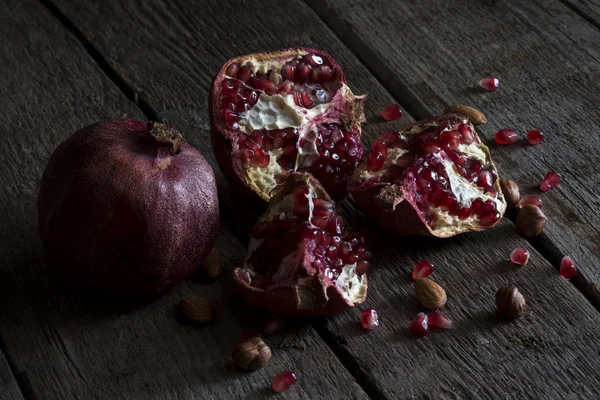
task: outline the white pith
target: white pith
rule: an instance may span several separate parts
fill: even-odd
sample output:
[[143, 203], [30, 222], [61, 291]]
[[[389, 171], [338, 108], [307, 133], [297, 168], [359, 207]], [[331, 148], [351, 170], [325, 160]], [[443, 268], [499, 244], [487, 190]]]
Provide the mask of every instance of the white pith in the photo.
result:
[[356, 273], [356, 263], [344, 266], [338, 278], [335, 283], [338, 290], [347, 301], [353, 304], [359, 302], [364, 296], [366, 288], [365, 281], [365, 275], [359, 276]]

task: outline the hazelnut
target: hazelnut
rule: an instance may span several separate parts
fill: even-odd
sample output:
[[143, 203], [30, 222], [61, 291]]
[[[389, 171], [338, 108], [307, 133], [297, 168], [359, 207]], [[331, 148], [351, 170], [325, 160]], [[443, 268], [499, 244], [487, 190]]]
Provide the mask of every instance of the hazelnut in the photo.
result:
[[512, 207], [516, 206], [519, 202], [520, 198], [520, 194], [518, 186], [514, 181], [510, 180], [501, 180], [500, 185], [508, 207]]
[[212, 278], [216, 278], [221, 273], [222, 265], [222, 258], [220, 252], [216, 248], [212, 248], [210, 252], [207, 256], [203, 262], [203, 267], [207, 275]]
[[485, 115], [480, 111], [472, 107], [465, 105], [454, 105], [446, 108], [446, 113], [451, 113], [460, 114], [465, 116], [469, 118], [469, 119], [473, 125], [478, 125], [483, 124], [487, 122]]
[[248, 370], [252, 371], [261, 368], [267, 364], [271, 357], [271, 351], [268, 345], [264, 343], [263, 339], [259, 337], [254, 337], [237, 345], [233, 350], [232, 356], [235, 367], [242, 370]]
[[544, 229], [547, 219], [546, 217], [540, 208], [534, 205], [529, 204], [524, 206], [519, 210], [516, 221], [516, 229], [525, 237], [531, 237], [539, 235]]
[[179, 302], [178, 307], [182, 314], [190, 320], [195, 322], [204, 323], [212, 321], [214, 317], [212, 307], [207, 299], [201, 297], [199, 296], [191, 295], [185, 297]]
[[499, 289], [496, 295], [496, 305], [498, 309], [498, 314], [509, 319], [515, 319], [522, 316], [526, 310], [526, 303], [524, 297], [519, 291], [517, 287], [511, 284], [508, 284]]
[[446, 304], [447, 298], [445, 291], [441, 286], [432, 280], [427, 278], [417, 279], [415, 283], [415, 291], [417, 299], [422, 305], [429, 309], [434, 310], [441, 308]]

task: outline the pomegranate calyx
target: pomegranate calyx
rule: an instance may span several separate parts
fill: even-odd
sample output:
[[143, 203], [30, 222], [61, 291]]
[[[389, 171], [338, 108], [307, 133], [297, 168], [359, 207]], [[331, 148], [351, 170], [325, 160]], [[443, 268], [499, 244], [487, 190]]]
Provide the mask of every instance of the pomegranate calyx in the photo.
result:
[[157, 142], [161, 144], [165, 144], [169, 146], [169, 151], [170, 155], [174, 156], [180, 153], [181, 151], [183, 136], [176, 130], [163, 124], [152, 121], [147, 122], [147, 129], [149, 136], [153, 138]]

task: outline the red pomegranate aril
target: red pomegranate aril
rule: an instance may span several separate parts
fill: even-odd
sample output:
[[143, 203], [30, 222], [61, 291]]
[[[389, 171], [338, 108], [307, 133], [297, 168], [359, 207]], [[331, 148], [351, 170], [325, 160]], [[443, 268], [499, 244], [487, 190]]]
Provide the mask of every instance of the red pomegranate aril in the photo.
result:
[[492, 176], [490, 172], [486, 170], [482, 170], [478, 175], [478, 185], [484, 188], [491, 188], [493, 185]]
[[566, 279], [570, 279], [576, 276], [577, 276], [578, 272], [571, 258], [567, 256], [566, 256], [561, 260], [560, 269], [560, 275]]
[[523, 248], [517, 248], [512, 251], [510, 255], [510, 259], [514, 264], [521, 265], [526, 265], [529, 259], [529, 251]]
[[468, 219], [471, 215], [471, 210], [468, 208], [462, 208], [459, 213], [458, 216], [460, 220], [464, 220]]
[[239, 70], [239, 65], [236, 63], [232, 63], [227, 67], [226, 72], [225, 72], [228, 77], [235, 78], [237, 77], [237, 74]]
[[542, 143], [544, 140], [544, 136], [540, 131], [536, 129], [532, 129], [527, 132], [526, 137], [527, 141], [532, 145], [536, 145]]
[[272, 383], [272, 389], [276, 392], [280, 393], [284, 391], [297, 382], [296, 376], [290, 371], [283, 371], [277, 375], [274, 379]]
[[499, 80], [493, 76], [489, 76], [484, 78], [479, 81], [479, 85], [484, 89], [490, 91], [495, 91], [500, 85]]
[[505, 128], [497, 132], [494, 136], [495, 141], [499, 144], [504, 145], [511, 144], [517, 141], [517, 136], [513, 129]]
[[465, 124], [461, 124], [458, 128], [459, 132], [460, 132], [462, 141], [466, 144], [470, 144], [474, 142], [475, 138], [475, 137], [470, 125]]
[[453, 323], [450, 319], [447, 314], [441, 311], [433, 311], [429, 312], [427, 316], [428, 320], [429, 327], [433, 328], [444, 329], [453, 329]]
[[440, 147], [437, 144], [433, 142], [430, 142], [423, 145], [423, 152], [426, 153], [436, 153], [440, 151]]
[[424, 336], [428, 333], [429, 329], [428, 315], [422, 312], [421, 312], [413, 319], [410, 325], [410, 331], [413, 335], [420, 336]]
[[312, 69], [310, 66], [304, 63], [302, 63], [297, 67], [295, 75], [295, 81], [300, 83], [304, 83], [307, 79]]
[[412, 272], [412, 277], [416, 280], [425, 278], [434, 272], [434, 268], [430, 261], [426, 259], [424, 259], [419, 262], [415, 267]]
[[265, 322], [264, 329], [263, 329], [265, 334], [267, 335], [271, 335], [279, 331], [283, 328], [285, 322], [283, 318], [279, 317], [272, 317]]
[[519, 207], [524, 207], [524, 206], [529, 204], [534, 205], [540, 208], [542, 208], [542, 204], [543, 204], [541, 197], [537, 195], [528, 195], [519, 201]]
[[546, 192], [557, 186], [560, 183], [561, 179], [561, 175], [553, 171], [549, 171], [546, 175], [540, 185], [540, 189], [545, 192]]
[[369, 262], [367, 261], [362, 260], [358, 262], [356, 268], [356, 274], [359, 276], [361, 276], [367, 273], [370, 266]]
[[288, 81], [293, 82], [294, 80], [295, 70], [295, 66], [289, 63], [286, 63], [282, 68], [281, 73], [282, 77]]
[[360, 321], [361, 319], [361, 325], [362, 325], [364, 329], [372, 330], [378, 327], [379, 323], [378, 315], [376, 311], [371, 308], [369, 308], [362, 311], [361, 314]]
[[223, 114], [225, 121], [230, 123], [239, 121], [239, 115], [233, 111], [228, 109], [226, 109]]
[[396, 120], [401, 118], [402, 112], [400, 106], [396, 104], [391, 104], [393, 105], [388, 106], [381, 111], [381, 116], [386, 120], [391, 121]]

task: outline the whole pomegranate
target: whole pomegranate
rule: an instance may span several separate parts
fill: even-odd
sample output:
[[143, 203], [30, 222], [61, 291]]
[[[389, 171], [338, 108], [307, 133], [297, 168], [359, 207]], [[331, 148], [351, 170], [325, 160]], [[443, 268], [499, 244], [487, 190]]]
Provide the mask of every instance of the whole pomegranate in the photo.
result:
[[363, 152], [360, 140], [361, 124], [364, 120], [363, 105], [365, 96], [355, 96], [348, 87], [342, 70], [328, 54], [318, 50], [303, 48], [294, 48], [265, 53], [256, 53], [235, 58], [227, 61], [215, 78], [211, 93], [210, 105], [212, 144], [219, 165], [226, 178], [244, 188], [251, 188], [262, 200], [268, 200], [293, 171], [309, 171], [316, 177], [334, 199], [339, 200], [347, 196], [347, 182], [355, 168], [359, 165]]
[[184, 141], [180, 133], [161, 124], [122, 119], [100, 122], [84, 128], [72, 135], [55, 150], [43, 175], [38, 203], [40, 233], [49, 261], [62, 271], [67, 279], [86, 286], [128, 296], [141, 297], [153, 297], [167, 290], [193, 273], [211, 249], [219, 227], [219, 213], [214, 171], [200, 153]]
[[332, 315], [364, 301], [367, 291], [367, 281], [366, 272], [369, 266], [370, 253], [366, 248], [364, 239], [359, 235], [347, 232], [343, 218], [336, 212], [335, 204], [320, 184], [309, 173], [295, 172], [286, 181], [282, 189], [271, 199], [267, 210], [252, 229], [248, 258], [245, 266], [234, 270], [234, 280], [239, 290], [249, 303], [277, 314], [290, 315]]
[[375, 219], [384, 227], [399, 234], [426, 235], [445, 237], [468, 231], [482, 230], [491, 227], [499, 221], [506, 208], [497, 173], [487, 147], [482, 144], [468, 118], [458, 114], [445, 114], [428, 120], [415, 123], [397, 132], [386, 132], [373, 142], [371, 152], [355, 171], [348, 189], [361, 210]]

